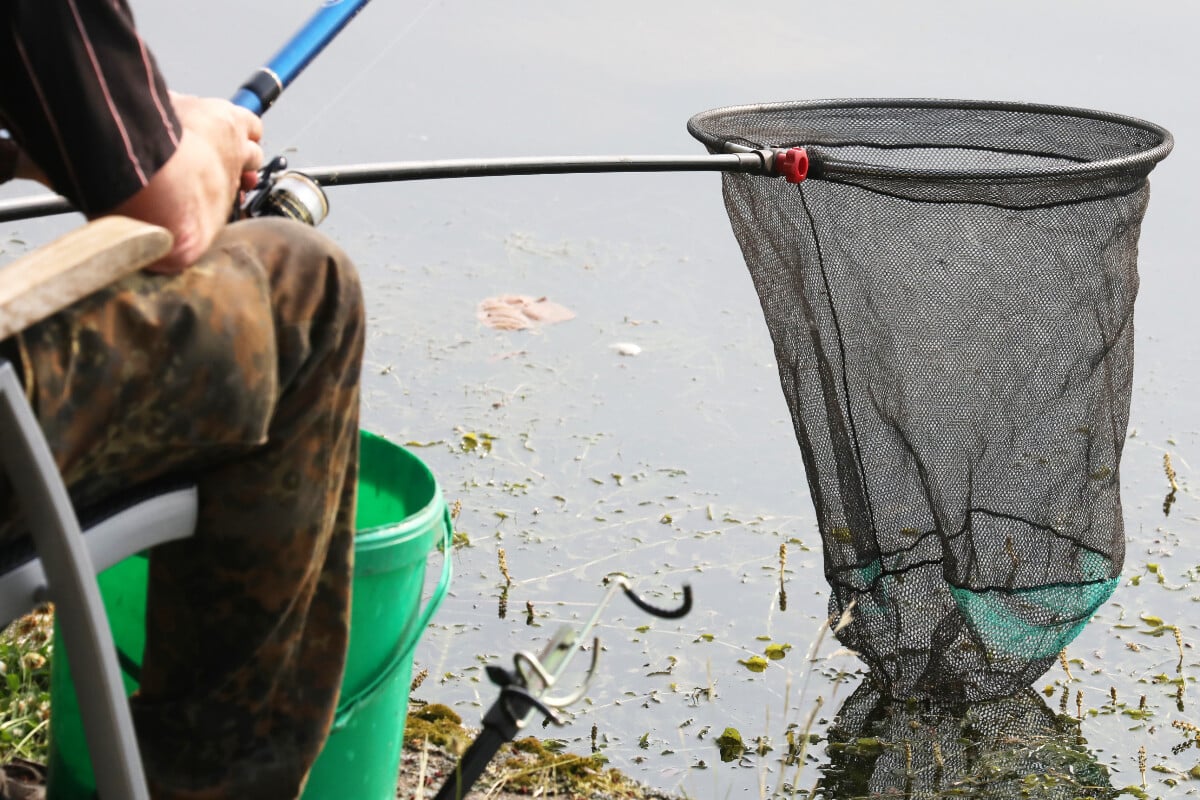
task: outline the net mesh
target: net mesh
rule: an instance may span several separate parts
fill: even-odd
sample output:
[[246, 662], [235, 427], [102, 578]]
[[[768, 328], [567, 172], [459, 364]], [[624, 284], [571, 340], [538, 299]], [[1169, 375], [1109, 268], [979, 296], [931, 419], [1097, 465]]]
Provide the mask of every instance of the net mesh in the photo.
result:
[[688, 129], [712, 151], [804, 146], [812, 162], [809, 180], [795, 185], [777, 178], [729, 173], [722, 178], [727, 211], [749, 267], [769, 327], [819, 523], [833, 616], [852, 606], [852, 621], [838, 637], [865, 660], [877, 685], [894, 697], [934, 696], [978, 700], [1008, 696], [1040, 677], [1115, 588], [1125, 555], [1118, 473], [1131, 393], [1137, 240], [1148, 197], [1147, 173], [1172, 147], [1169, 133], [1148, 123], [1108, 114], [1043, 106], [937, 101], [834, 101], [717, 109], [693, 117]]
[[1065, 714], [1055, 714], [1035, 691], [1028, 689], [1006, 698], [959, 706], [919, 702], [892, 703], [864, 684], [842, 705], [835, 725], [830, 729], [827, 746], [828, 762], [821, 767], [821, 778], [812, 797], [827, 800], [874, 797], [935, 798], [986, 798], [990, 800], [1018, 800], [1035, 797], [1041, 800], [1111, 800], [1123, 793], [1114, 788], [1109, 774], [1082, 737], [1079, 722]]

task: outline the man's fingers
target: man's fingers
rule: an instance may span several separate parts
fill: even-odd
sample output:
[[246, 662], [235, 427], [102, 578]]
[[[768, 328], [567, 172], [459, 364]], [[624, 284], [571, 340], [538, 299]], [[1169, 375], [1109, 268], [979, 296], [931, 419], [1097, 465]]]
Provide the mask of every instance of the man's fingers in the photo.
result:
[[262, 148], [256, 141], [248, 140], [245, 144], [243, 150], [243, 162], [241, 166], [241, 172], [255, 172], [263, 165], [264, 155]]
[[263, 134], [263, 126], [262, 119], [258, 116], [247, 110], [240, 107], [236, 107], [241, 116], [241, 121], [245, 129], [247, 138], [253, 141], [257, 142], [261, 141]]

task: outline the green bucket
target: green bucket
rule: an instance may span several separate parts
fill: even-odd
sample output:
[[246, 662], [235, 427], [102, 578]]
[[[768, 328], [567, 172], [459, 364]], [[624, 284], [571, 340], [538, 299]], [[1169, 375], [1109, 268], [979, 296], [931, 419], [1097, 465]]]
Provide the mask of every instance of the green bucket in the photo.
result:
[[[445, 596], [451, 577], [450, 547], [452, 531], [449, 513], [433, 474], [415, 455], [380, 437], [362, 431], [350, 635], [346, 669], [332, 731], [310, 774], [303, 800], [329, 800], [346, 797], [358, 800], [394, 800], [416, 643]], [[95, 782], [66, 658], [52, 659], [52, 691], [49, 797], [53, 800], [88, 800], [95, 797]], [[99, 575], [100, 588], [125, 674], [126, 690], [133, 692], [144, 646], [144, 621], [148, 560], [139, 554], [115, 565]], [[422, 610], [421, 605], [428, 555], [440, 546], [444, 554], [440, 582]], [[55, 652], [60, 654], [61, 640], [56, 631]]]

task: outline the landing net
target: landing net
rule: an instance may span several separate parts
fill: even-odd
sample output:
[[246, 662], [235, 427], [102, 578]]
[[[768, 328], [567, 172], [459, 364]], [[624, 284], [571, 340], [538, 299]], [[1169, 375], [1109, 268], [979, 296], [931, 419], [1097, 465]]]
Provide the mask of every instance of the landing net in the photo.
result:
[[1149, 194], [1147, 175], [1173, 146], [1169, 132], [1143, 121], [1101, 112], [1035, 105], [923, 100], [849, 100], [747, 106], [706, 111], [689, 120], [689, 130], [712, 151], [804, 147], [810, 159], [809, 177], [799, 185], [768, 177], [730, 173], [723, 176], [726, 207], [762, 303], [819, 523], [833, 616], [855, 605], [840, 640], [867, 661], [876, 684], [894, 697], [935, 696], [976, 700], [1009, 696], [1042, 675], [1116, 587], [1124, 556], [1119, 470], [1131, 394], [1137, 241]]

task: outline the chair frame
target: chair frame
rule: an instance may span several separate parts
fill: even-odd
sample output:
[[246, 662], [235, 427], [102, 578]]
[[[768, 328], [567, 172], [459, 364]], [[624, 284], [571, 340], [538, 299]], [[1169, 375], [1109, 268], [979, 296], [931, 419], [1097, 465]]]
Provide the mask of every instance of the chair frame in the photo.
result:
[[[68, 655], [99, 795], [108, 799], [149, 800], [148, 788], [111, 632], [96, 579], [97, 572], [133, 554], [163, 542], [192, 535], [197, 517], [197, 492], [193, 485], [143, 499], [84, 530], [13, 365], [0, 358], [0, 461], [28, 523], [37, 555], [0, 575], [0, 623], [4, 624], [48, 600], [55, 604], [57, 621]], [[100, 288], [159, 259], [171, 248], [171, 234], [160, 228], [120, 217], [108, 217], [92, 222], [17, 260], [0, 272], [0, 341], [51, 315]]]

